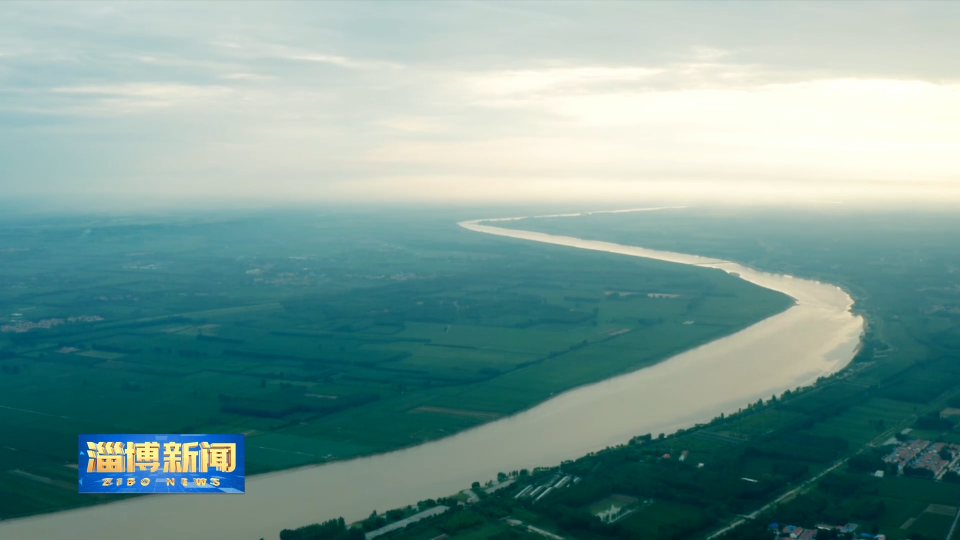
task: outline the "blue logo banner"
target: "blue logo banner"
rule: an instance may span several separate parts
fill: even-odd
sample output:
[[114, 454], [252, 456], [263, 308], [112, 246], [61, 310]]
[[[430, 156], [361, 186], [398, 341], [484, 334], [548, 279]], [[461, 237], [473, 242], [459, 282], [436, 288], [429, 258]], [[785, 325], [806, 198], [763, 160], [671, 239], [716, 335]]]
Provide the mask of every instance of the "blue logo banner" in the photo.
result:
[[79, 493], [245, 493], [244, 461], [244, 436], [229, 434], [190, 435], [184, 434], [80, 434], [79, 439]]

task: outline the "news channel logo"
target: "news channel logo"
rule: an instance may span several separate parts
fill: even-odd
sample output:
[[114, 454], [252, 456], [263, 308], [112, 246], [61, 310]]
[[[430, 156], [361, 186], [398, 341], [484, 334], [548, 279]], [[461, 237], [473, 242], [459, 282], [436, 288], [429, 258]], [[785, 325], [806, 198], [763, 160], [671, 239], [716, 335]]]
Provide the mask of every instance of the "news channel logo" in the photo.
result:
[[185, 434], [80, 434], [79, 439], [79, 493], [245, 493], [244, 461], [244, 436], [232, 434], [189, 435]]

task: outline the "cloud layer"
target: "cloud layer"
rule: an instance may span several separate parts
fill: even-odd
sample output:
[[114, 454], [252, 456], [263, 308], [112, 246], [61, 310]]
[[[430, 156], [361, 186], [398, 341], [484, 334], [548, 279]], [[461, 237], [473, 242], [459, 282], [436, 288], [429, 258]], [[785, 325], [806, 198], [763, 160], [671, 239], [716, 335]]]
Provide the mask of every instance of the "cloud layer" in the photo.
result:
[[952, 198], [960, 196], [960, 70], [954, 59], [960, 51], [960, 6], [953, 4], [702, 3], [678, 4], [428, 3], [3, 4], [0, 8], [0, 154], [2, 195], [74, 195], [167, 198], [255, 198], [259, 200], [566, 201], [641, 199], [653, 197], [802, 198]]

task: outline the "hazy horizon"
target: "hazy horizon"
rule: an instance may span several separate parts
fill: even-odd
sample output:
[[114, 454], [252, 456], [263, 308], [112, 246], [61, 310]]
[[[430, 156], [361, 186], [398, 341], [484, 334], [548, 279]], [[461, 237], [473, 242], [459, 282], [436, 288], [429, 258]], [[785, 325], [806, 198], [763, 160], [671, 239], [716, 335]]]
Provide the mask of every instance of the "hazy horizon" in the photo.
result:
[[722, 203], [781, 202], [854, 204], [955, 203], [960, 197], [960, 66], [953, 60], [960, 49], [960, 5], [947, 3], [375, 3], [50, 3], [5, 3], [0, 8], [0, 159], [5, 173], [0, 198], [10, 205], [39, 200], [49, 209], [232, 205], [251, 206], [316, 203], [634, 205], [647, 202]]

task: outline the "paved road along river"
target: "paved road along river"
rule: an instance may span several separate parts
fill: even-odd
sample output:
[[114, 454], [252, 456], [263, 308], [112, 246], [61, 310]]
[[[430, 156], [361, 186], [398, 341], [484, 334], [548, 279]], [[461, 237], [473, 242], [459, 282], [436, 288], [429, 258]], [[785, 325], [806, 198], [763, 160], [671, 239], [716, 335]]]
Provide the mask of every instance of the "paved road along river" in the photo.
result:
[[798, 300], [795, 306], [741, 331], [677, 355], [650, 367], [566, 392], [523, 412], [438, 441], [386, 454], [250, 477], [245, 495], [158, 495], [76, 510], [0, 522], [0, 539], [86, 539], [109, 540], [192, 538], [235, 540], [277, 539], [278, 531], [341, 516], [349, 521], [424, 499], [452, 494], [474, 481], [494, 478], [497, 472], [558, 463], [610, 445], [623, 443], [636, 434], [667, 432], [701, 422], [784, 390], [808, 383], [843, 368], [854, 355], [863, 327], [862, 318], [851, 313], [852, 299], [835, 285], [761, 272], [733, 263], [695, 256], [496, 227], [489, 221], [472, 221], [459, 224], [472, 231], [514, 238], [722, 269], [761, 286], [782, 292]]

